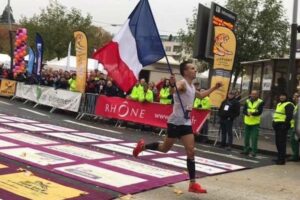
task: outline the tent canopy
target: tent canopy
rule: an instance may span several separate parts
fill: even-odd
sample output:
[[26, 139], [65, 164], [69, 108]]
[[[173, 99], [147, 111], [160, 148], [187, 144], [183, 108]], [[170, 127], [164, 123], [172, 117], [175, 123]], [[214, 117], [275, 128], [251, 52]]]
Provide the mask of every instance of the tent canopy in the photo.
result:
[[6, 54], [0, 54], [0, 64], [4, 64], [4, 68], [10, 68], [10, 64], [11, 60], [10, 56]]
[[[48, 67], [51, 68], [55, 70], [59, 70], [60, 69], [70, 71], [76, 71], [76, 56], [70, 56], [69, 65], [67, 68], [68, 59], [67, 59], [68, 57], [63, 58], [59, 60], [56, 58], [52, 60], [46, 62], [46, 66], [44, 67]], [[88, 71], [91, 71], [97, 69], [102, 72], [105, 73], [107, 73], [106, 72], [102, 64], [100, 63], [98, 63], [98, 61], [94, 59], [88, 58]]]

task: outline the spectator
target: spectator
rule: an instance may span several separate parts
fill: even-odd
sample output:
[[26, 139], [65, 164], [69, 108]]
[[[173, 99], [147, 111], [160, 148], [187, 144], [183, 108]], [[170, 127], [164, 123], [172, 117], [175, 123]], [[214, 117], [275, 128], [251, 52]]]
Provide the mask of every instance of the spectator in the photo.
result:
[[231, 147], [233, 142], [233, 131], [232, 131], [234, 119], [239, 116], [240, 112], [240, 104], [235, 98], [235, 92], [231, 90], [228, 94], [227, 98], [221, 103], [218, 114], [220, 118], [221, 132], [222, 138], [220, 148], [225, 148], [227, 143], [227, 150], [231, 151]]
[[70, 91], [77, 91], [76, 80], [76, 73], [73, 73], [70, 79], [68, 80], [69, 88]]
[[[207, 143], [208, 141], [208, 135], [209, 123], [209, 119], [207, 119], [204, 123], [200, 131], [200, 134], [196, 136], [195, 137], [195, 141], [200, 142]], [[207, 96], [203, 98], [195, 98], [193, 107], [199, 109], [201, 109], [210, 110], [211, 108], [210, 98]], [[203, 92], [206, 90], [204, 89], [202, 89], [200, 90], [197, 91]], [[196, 89], [196, 86], [195, 87]]]
[[101, 80], [97, 81], [97, 84], [96, 89], [97, 89], [96, 93], [103, 95], [105, 90], [106, 84], [106, 80], [104, 79], [99, 79]]
[[160, 99], [160, 103], [163, 104], [170, 104], [172, 103], [171, 92], [170, 87], [170, 83], [169, 79], [166, 79], [164, 82], [164, 84], [160, 91], [160, 96], [159, 94]]
[[159, 96], [158, 98], [159, 94], [158, 91], [154, 82], [152, 82], [154, 81], [150, 82], [148, 86], [149, 87], [149, 91], [150, 89], [153, 93], [154, 101], [157, 101], [158, 103]]
[[129, 97], [131, 99], [137, 101], [139, 96], [139, 93], [143, 92], [144, 88], [143, 87], [144, 82], [145, 84], [145, 79], [140, 79], [142, 80], [138, 81], [137, 82], [133, 88]]
[[97, 85], [95, 79], [94, 81], [94, 77], [91, 73], [90, 76], [88, 78], [86, 85], [86, 92], [89, 93], [96, 93], [97, 91], [96, 89]]
[[113, 84], [111, 80], [108, 80], [106, 84], [106, 86], [104, 90], [104, 95], [111, 97], [115, 97], [118, 96], [118, 90]]
[[154, 99], [153, 92], [149, 89], [147, 84], [146, 83], [142, 86], [144, 86], [142, 91], [140, 92], [139, 93], [138, 101], [141, 102], [150, 102], [152, 103]]

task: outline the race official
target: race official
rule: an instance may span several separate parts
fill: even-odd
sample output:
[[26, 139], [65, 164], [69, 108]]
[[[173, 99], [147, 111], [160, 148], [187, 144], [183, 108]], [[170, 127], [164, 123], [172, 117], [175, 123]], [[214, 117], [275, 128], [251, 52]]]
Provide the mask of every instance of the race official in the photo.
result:
[[285, 165], [286, 159], [286, 147], [288, 131], [290, 129], [291, 125], [291, 120], [293, 119], [294, 105], [289, 101], [288, 101], [286, 93], [282, 92], [279, 97], [279, 102], [276, 106], [276, 108], [273, 117], [273, 126], [275, 133], [275, 141], [278, 153], [277, 154], [277, 158], [278, 159], [274, 160], [277, 165]]
[[[243, 109], [244, 119], [245, 134], [244, 137], [244, 148], [242, 154], [248, 155], [251, 151], [251, 157], [256, 157], [257, 152], [257, 148], [259, 132], [259, 128], [261, 120], [261, 115], [263, 111], [263, 108], [264, 104], [263, 100], [259, 98], [259, 94], [257, 90], [253, 90], [250, 95], [249, 99], [247, 99]], [[250, 146], [250, 139], [251, 141], [251, 149]]]
[[[292, 119], [291, 122], [291, 127], [288, 132], [290, 137], [290, 144], [292, 152], [292, 156], [288, 161], [298, 162], [299, 160], [299, 142], [296, 137], [295, 120], [295, 119]], [[293, 102], [292, 102], [294, 106], [294, 118], [295, 118], [296, 115], [298, 110], [298, 99], [300, 95], [298, 93], [294, 93], [293, 98]]]

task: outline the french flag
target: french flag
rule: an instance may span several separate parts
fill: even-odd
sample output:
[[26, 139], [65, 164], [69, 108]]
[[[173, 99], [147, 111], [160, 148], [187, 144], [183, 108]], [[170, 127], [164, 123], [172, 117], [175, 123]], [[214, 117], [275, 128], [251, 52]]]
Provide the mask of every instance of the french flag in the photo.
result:
[[165, 56], [165, 52], [156, 26], [148, 0], [140, 0], [140, 1], [135, 8], [126, 21], [117, 35], [115, 35], [112, 41], [94, 53], [93, 58], [98, 60], [108, 72], [108, 77], [109, 75], [121, 90], [128, 92], [138, 80], [138, 76], [143, 67], [156, 62]]

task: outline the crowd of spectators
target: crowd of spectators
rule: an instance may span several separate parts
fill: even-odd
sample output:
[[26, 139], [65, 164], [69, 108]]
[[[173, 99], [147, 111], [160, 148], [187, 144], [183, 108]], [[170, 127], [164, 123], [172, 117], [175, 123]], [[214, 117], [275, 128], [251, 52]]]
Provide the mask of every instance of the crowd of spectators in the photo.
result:
[[[93, 70], [88, 73], [85, 92], [104, 95], [114, 97], [119, 97], [126, 98], [134, 100], [141, 102], [159, 102], [163, 104], [172, 104], [173, 102], [172, 88], [175, 86], [175, 79], [172, 75], [168, 78], [163, 78], [157, 83], [153, 82], [148, 82], [143, 78], [137, 81], [136, 85], [127, 93], [123, 92], [120, 88], [118, 88], [112, 79], [98, 70]], [[53, 70], [52, 68], [43, 68], [40, 76], [33, 74], [28, 76], [27, 73], [21, 74], [14, 76], [13, 72], [9, 69], [4, 68], [0, 64], [0, 78], [15, 80], [19, 82], [23, 82], [26, 84], [36, 84], [44, 86], [54, 87], [56, 89], [64, 89], [72, 91], [76, 91], [76, 72], [72, 71], [65, 71], [61, 69], [57, 70]]]

